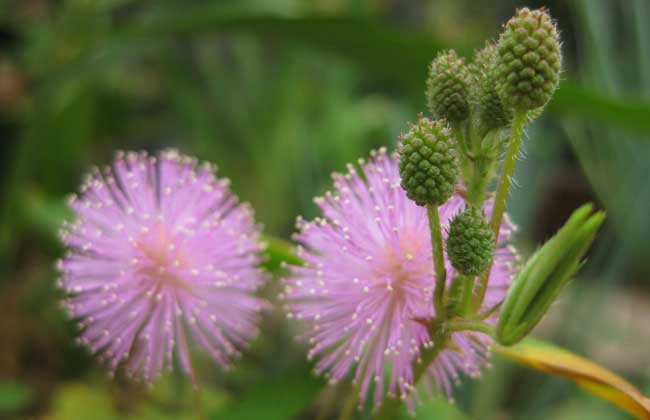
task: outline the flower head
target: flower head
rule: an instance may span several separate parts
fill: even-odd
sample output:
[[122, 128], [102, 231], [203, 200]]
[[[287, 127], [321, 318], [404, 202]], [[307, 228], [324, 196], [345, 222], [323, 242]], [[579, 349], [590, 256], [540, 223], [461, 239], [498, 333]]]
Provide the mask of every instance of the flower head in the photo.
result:
[[[340, 381], [354, 370], [354, 380], [360, 385], [361, 397], [365, 399], [374, 381], [374, 404], [381, 403], [389, 364], [388, 391], [406, 398], [413, 387], [413, 362], [418, 359], [422, 348], [433, 344], [427, 328], [421, 321], [436, 318], [432, 299], [435, 282], [428, 223], [427, 210], [408, 199], [400, 184], [398, 157], [382, 150], [372, 154], [370, 161], [360, 161], [361, 174], [350, 164], [348, 174], [334, 174], [335, 191], [315, 200], [324, 215], [310, 222], [299, 219], [296, 239], [300, 242], [299, 254], [305, 265], [288, 267], [291, 271], [284, 294], [290, 317], [303, 320], [309, 327], [306, 337], [311, 345], [309, 357], [318, 357], [317, 371], [326, 372], [331, 382]], [[449, 394], [460, 373], [476, 375], [485, 363], [489, 338], [479, 333], [453, 333], [450, 340], [452, 348], [442, 350], [425, 374], [425, 384], [433, 380], [442, 391]], [[516, 254], [504, 244], [513, 227], [506, 225], [502, 230], [483, 308], [490, 308], [502, 301], [513, 274], [512, 265]], [[464, 208], [464, 199], [455, 194], [448, 202], [439, 208], [442, 226], [448, 226], [450, 219]], [[448, 278], [453, 278], [453, 268], [447, 260]], [[485, 212], [492, 212], [489, 204]]]
[[240, 204], [228, 188], [228, 181], [216, 177], [215, 168], [209, 165], [198, 165], [196, 160], [182, 155], [173, 150], [167, 150], [154, 157], [142, 152], [118, 153], [113, 164], [102, 173], [96, 168], [84, 183], [79, 196], [73, 196], [69, 203], [76, 215], [76, 221], [63, 227], [61, 237], [68, 251], [58, 265], [61, 274], [60, 287], [69, 294], [65, 305], [72, 317], [78, 319], [82, 330], [79, 341], [107, 361], [113, 373], [123, 363], [128, 373], [150, 382], [165, 369], [171, 368], [175, 356], [186, 374], [193, 376], [187, 337], [191, 337], [225, 369], [243, 345], [256, 334], [256, 315], [264, 302], [252, 295], [265, 278], [257, 266], [261, 259], [258, 227], [254, 224], [252, 210], [246, 205]]

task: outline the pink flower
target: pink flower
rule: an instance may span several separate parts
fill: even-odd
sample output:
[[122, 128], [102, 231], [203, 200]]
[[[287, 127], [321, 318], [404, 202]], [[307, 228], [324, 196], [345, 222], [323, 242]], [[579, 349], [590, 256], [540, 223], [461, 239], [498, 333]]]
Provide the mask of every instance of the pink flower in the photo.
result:
[[[308, 326], [306, 337], [311, 346], [309, 358], [318, 357], [317, 371], [326, 373], [331, 382], [338, 382], [354, 370], [354, 381], [360, 385], [361, 399], [365, 400], [373, 381], [375, 406], [380, 403], [384, 392], [385, 375], [389, 368], [388, 391], [406, 398], [413, 387], [413, 363], [419, 356], [423, 347], [432, 344], [427, 328], [416, 320], [436, 318], [432, 300], [435, 281], [434, 277], [427, 212], [409, 199], [401, 188], [396, 155], [389, 156], [382, 150], [372, 154], [369, 162], [360, 161], [361, 174], [350, 164], [346, 175], [334, 174], [335, 191], [315, 200], [324, 215], [310, 222], [299, 219], [296, 239], [300, 244], [298, 252], [305, 266], [289, 266], [291, 274], [286, 281], [285, 299], [290, 318], [302, 319]], [[490, 338], [477, 332], [453, 333], [450, 341], [457, 349], [443, 349], [422, 378], [425, 385], [433, 381], [439, 389], [449, 395], [460, 374], [477, 375], [485, 364]], [[514, 250], [504, 245], [513, 228], [507, 223], [503, 226], [483, 309], [490, 308], [503, 300], [513, 275]], [[451, 218], [465, 207], [464, 201], [458, 194], [439, 208], [443, 228], [447, 226]], [[455, 272], [447, 261], [448, 279], [453, 279]]]
[[142, 152], [118, 153], [112, 166], [102, 173], [95, 169], [84, 184], [80, 195], [72, 197], [70, 204], [78, 220], [63, 226], [61, 237], [68, 251], [58, 265], [61, 274], [60, 287], [70, 295], [64, 304], [73, 318], [77, 318], [82, 329], [80, 342], [109, 363], [112, 374], [123, 363], [130, 374], [150, 382], [173, 364], [173, 358], [177, 357], [183, 370], [194, 378], [188, 347], [189, 335], [224, 368], [257, 332], [256, 316], [264, 302], [252, 295], [265, 279], [257, 266], [261, 259], [259, 233], [250, 207], [239, 203], [228, 187], [228, 181], [216, 177], [215, 168], [207, 164], [199, 166], [196, 160], [169, 149], [154, 157]]

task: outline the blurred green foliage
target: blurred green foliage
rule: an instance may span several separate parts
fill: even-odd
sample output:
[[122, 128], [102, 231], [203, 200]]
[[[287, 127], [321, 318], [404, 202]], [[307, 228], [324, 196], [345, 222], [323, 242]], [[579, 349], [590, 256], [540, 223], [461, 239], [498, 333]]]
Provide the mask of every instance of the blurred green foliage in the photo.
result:
[[[58, 307], [53, 262], [62, 252], [55, 235], [62, 220], [69, 216], [64, 203], [92, 164], [107, 165], [115, 149], [155, 149], [172, 146], [219, 165], [221, 175], [231, 178], [234, 191], [256, 209], [257, 217], [269, 234], [288, 239], [297, 214], [316, 215], [312, 197], [328, 189], [329, 175], [380, 146], [392, 147], [398, 135], [423, 107], [426, 66], [438, 49], [453, 46], [466, 56], [482, 39], [496, 36], [498, 27], [520, 3], [538, 7], [539, 2], [449, 0], [431, 1], [337, 0], [213, 1], [46, 0], [0, 1], [0, 265], [0, 304], [3, 309], [0, 349], [0, 418], [14, 416], [60, 419], [79, 418], [90, 412], [109, 418], [195, 418], [190, 385], [171, 374], [150, 391], [119, 378], [113, 382], [103, 378], [100, 367], [74, 344], [75, 328]], [[546, 115], [530, 130], [525, 164], [518, 165], [518, 188], [508, 209], [522, 229], [517, 242], [524, 253], [552, 232], [581, 202], [596, 198], [613, 221], [599, 241], [585, 273], [556, 311], [566, 321], [560, 326], [551, 324], [542, 331], [575, 350], [614, 364], [629, 357], [630, 346], [618, 348], [614, 358], [601, 349], [627, 342], [643, 347], [650, 339], [609, 297], [642, 295], [641, 314], [648, 314], [649, 221], [650, 129], [650, 6], [645, 0], [546, 1], [563, 30], [568, 66], [565, 78]], [[210, 418], [327, 419], [336, 415], [350, 390], [344, 385], [328, 388], [310, 372], [303, 347], [293, 339], [298, 333], [279, 310], [267, 314], [261, 335], [230, 374], [218, 371], [209, 361], [202, 361], [202, 407]], [[521, 371], [498, 360], [481, 381], [463, 381], [453, 406], [438, 398], [418, 408], [417, 419], [506, 418], [542, 419], [625, 418], [623, 414], [559, 380]], [[650, 387], [647, 359], [640, 358], [631, 370], [626, 363], [613, 366], [639, 386]], [[280, 285], [274, 280], [263, 293], [272, 300]], [[368, 419], [368, 408], [352, 414]]]
[[0, 383], [0, 415], [6, 415], [15, 414], [29, 406], [33, 399], [33, 391], [26, 385], [14, 382], [4, 381]]

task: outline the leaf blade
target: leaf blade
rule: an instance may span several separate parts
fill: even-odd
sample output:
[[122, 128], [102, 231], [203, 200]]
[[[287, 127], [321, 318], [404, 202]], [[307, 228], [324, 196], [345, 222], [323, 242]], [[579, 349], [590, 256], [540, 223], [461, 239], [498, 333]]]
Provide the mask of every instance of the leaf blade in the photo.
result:
[[[437, 52], [449, 46], [432, 38], [430, 34], [412, 31], [405, 31], [376, 19], [354, 16], [318, 14], [295, 16], [232, 10], [227, 12], [215, 7], [199, 7], [167, 16], [158, 14], [120, 29], [110, 37], [108, 51], [119, 51], [122, 45], [132, 46], [134, 41], [148, 41], [167, 38], [187, 37], [218, 33], [247, 33], [267, 38], [296, 43], [327, 53], [337, 54], [364, 68], [367, 73], [379, 78], [394, 81], [415, 93], [424, 88], [428, 65]], [[563, 82], [549, 105], [549, 111], [562, 116], [587, 118], [631, 131], [650, 133], [650, 102], [646, 98], [614, 96], [600, 90], [583, 86], [569, 79]], [[469, 57], [472, 53], [469, 44], [455, 48], [462, 54]], [[95, 57], [104, 55], [102, 51]]]
[[561, 348], [536, 339], [528, 338], [516, 345], [509, 347], [495, 346], [494, 350], [500, 355], [537, 370], [570, 379], [587, 391], [614, 404], [640, 420], [650, 420], [650, 399], [641, 393], [638, 389], [621, 377], [594, 362]]

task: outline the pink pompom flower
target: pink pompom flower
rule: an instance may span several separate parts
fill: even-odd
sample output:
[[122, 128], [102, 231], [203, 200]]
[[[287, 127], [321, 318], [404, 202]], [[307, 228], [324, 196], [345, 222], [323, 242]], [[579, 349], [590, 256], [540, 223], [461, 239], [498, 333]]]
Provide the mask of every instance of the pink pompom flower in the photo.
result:
[[[361, 174], [350, 164], [347, 174], [333, 174], [335, 190], [315, 199], [324, 216], [313, 221], [298, 220], [296, 239], [299, 243], [298, 254], [304, 262], [304, 266], [287, 266], [290, 272], [282, 298], [286, 301], [289, 317], [302, 320], [307, 326], [306, 338], [310, 344], [309, 358], [318, 357], [316, 370], [326, 374], [332, 384], [354, 372], [354, 381], [360, 386], [361, 400], [365, 400], [373, 382], [375, 406], [381, 403], [386, 381], [389, 394], [398, 394], [412, 405], [413, 363], [419, 357], [422, 348], [432, 345], [432, 338], [421, 321], [436, 318], [432, 299], [435, 282], [427, 210], [408, 199], [401, 187], [397, 157], [381, 150], [372, 154], [369, 161], [360, 161]], [[486, 335], [475, 332], [458, 332], [451, 335], [450, 342], [454, 348], [442, 350], [423, 376], [425, 386], [431, 387], [432, 383], [451, 398], [452, 385], [459, 380], [460, 373], [475, 377], [485, 364], [491, 339]], [[511, 223], [503, 223], [483, 309], [489, 309], [503, 300], [514, 273], [515, 251], [505, 243], [513, 230]], [[442, 226], [447, 227], [452, 217], [464, 209], [465, 201], [457, 194], [439, 208]], [[453, 279], [455, 274], [452, 265], [446, 261], [447, 279]], [[491, 213], [491, 202], [487, 201], [486, 212]], [[384, 379], [390, 367], [390, 377]]]
[[71, 198], [70, 203], [77, 220], [63, 226], [61, 237], [68, 251], [58, 265], [61, 274], [59, 285], [68, 294], [64, 304], [72, 317], [78, 320], [82, 330], [79, 340], [108, 364], [112, 373], [122, 364], [128, 373], [149, 383], [178, 360], [183, 370], [194, 379], [188, 343], [189, 336], [222, 367], [227, 368], [240, 349], [257, 333], [257, 315], [265, 303], [253, 295], [266, 278], [257, 266], [262, 259], [259, 230], [249, 206], [239, 203], [228, 187], [228, 180], [216, 178], [216, 168], [168, 149], [153, 157], [143, 152], [118, 152], [113, 164], [102, 172], [96, 169], [89, 176], [78, 195]]

